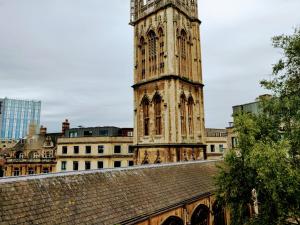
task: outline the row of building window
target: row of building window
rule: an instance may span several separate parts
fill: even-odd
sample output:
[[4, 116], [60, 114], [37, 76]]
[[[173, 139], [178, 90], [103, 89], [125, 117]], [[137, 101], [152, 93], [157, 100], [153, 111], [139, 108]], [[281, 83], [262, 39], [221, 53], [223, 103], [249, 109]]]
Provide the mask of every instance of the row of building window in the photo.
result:
[[[216, 147], [213, 143], [211, 146], [210, 144], [210, 150], [212, 153], [216, 152]], [[224, 151], [224, 145], [223, 144], [219, 144], [219, 151], [222, 152]]]
[[[122, 150], [121, 146], [119, 145], [115, 145], [114, 148], [114, 154], [121, 154]], [[92, 152], [92, 146], [85, 146], [85, 154], [91, 154]], [[104, 154], [104, 145], [98, 145], [98, 154]], [[68, 146], [62, 146], [62, 154], [68, 154]], [[75, 154], [79, 154], [79, 146], [73, 146], [73, 153]], [[133, 149], [130, 145], [128, 148], [128, 153], [131, 154], [133, 153]]]
[[[139, 74], [141, 74], [141, 79], [145, 79], [146, 75], [150, 77], [156, 75], [164, 73], [165, 68], [164, 55], [165, 55], [164, 48], [165, 44], [164, 43], [164, 33], [162, 28], [159, 28], [157, 34], [152, 30], [148, 32], [147, 39], [141, 37], [139, 41], [139, 48], [138, 57], [140, 62], [139, 65]], [[188, 37], [187, 33], [183, 30], [179, 31], [178, 29], [177, 34], [177, 40], [176, 44], [178, 57], [179, 57], [178, 70], [180, 75], [186, 77], [191, 77], [192, 70], [190, 62], [192, 58], [191, 40]]]
[[[13, 176], [19, 176], [21, 175], [21, 171], [20, 168], [14, 168], [13, 172]], [[28, 168], [27, 173], [28, 175], [32, 175], [36, 174], [36, 170], [33, 168]], [[44, 174], [48, 174], [50, 172], [48, 167], [44, 167], [42, 170], [43, 175]]]
[[[73, 171], [78, 171], [79, 169], [79, 162], [77, 161], [73, 161]], [[61, 169], [62, 171], [66, 171], [67, 169], [67, 161], [62, 161], [61, 164]], [[90, 170], [91, 168], [91, 161], [85, 161], [85, 170]], [[104, 164], [103, 161], [98, 161], [97, 164], [97, 169], [102, 169], [104, 168]], [[114, 161], [114, 168], [120, 168], [122, 163], [120, 162], [122, 161]], [[128, 165], [129, 167], [134, 166], [134, 162], [132, 161], [128, 161]]]
[[43, 153], [39, 153], [35, 151], [32, 151], [27, 155], [20, 151], [16, 152], [15, 157], [17, 159], [23, 159], [27, 157], [30, 159], [38, 159], [43, 158], [47, 159], [55, 157], [54, 156], [53, 152], [52, 150], [48, 150], [46, 151], [41, 152]]
[[[87, 131], [83, 131], [83, 136], [85, 137], [102, 136], [104, 137], [109, 136], [109, 131], [107, 130], [101, 130], [93, 133], [93, 131], [91, 130], [85, 130]], [[70, 131], [69, 133], [69, 137], [72, 138], [76, 138], [80, 136], [77, 131]], [[131, 137], [133, 136], [133, 132], [132, 131], [128, 131], [126, 135], [124, 136]]]

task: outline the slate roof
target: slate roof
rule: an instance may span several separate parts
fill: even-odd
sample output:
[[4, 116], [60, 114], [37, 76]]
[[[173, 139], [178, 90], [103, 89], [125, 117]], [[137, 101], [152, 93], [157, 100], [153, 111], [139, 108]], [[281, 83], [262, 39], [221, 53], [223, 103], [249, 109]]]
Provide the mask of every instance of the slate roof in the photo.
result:
[[51, 225], [56, 224], [103, 224], [107, 225], [116, 224], [133, 224], [155, 214], [173, 207], [179, 206], [185, 202], [192, 201], [202, 196], [209, 195], [215, 190], [214, 183], [214, 176], [217, 172], [216, 165], [217, 161], [199, 161], [173, 164], [157, 165], [119, 169], [114, 169], [91, 171], [62, 173], [25, 177], [0, 179], [0, 225], [9, 224], [47, 224]]

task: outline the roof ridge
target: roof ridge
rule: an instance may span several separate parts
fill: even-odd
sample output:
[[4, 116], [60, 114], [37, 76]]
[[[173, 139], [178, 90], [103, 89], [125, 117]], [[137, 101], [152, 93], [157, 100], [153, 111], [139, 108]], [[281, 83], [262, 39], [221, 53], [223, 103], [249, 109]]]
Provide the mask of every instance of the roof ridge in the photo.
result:
[[184, 165], [196, 164], [200, 163], [203, 164], [222, 161], [223, 160], [195, 160], [197, 161], [178, 162], [174, 163], [154, 164], [144, 165], [140, 166], [126, 167], [119, 168], [99, 169], [95, 170], [77, 171], [63, 172], [44, 174], [26, 176], [12, 177], [6, 177], [0, 178], [0, 184], [17, 182], [31, 180], [44, 179], [58, 177], [62, 177], [79, 175], [90, 174], [104, 173], [115, 172], [128, 171], [144, 169], [153, 169], [166, 167], [170, 167]]

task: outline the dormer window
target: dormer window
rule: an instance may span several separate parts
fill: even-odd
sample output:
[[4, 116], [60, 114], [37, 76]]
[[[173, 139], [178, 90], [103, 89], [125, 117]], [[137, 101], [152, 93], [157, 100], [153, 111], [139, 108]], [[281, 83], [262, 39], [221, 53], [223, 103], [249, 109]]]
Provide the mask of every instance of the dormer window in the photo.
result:
[[44, 158], [52, 158], [53, 156], [53, 155], [52, 151], [45, 151], [44, 154]]
[[36, 159], [40, 157], [38, 153], [36, 151], [33, 155], [33, 158]]

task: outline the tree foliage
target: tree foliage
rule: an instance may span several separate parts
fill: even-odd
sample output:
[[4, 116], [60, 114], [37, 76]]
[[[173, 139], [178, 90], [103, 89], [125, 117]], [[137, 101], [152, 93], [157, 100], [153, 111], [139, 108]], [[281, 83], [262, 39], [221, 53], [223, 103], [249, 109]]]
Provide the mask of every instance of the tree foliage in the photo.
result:
[[[234, 115], [235, 131], [238, 135], [238, 150], [231, 150], [226, 156], [224, 162], [220, 168], [220, 173], [217, 178], [218, 192], [218, 199], [225, 204], [231, 209], [231, 215], [232, 225], [254, 224], [265, 225], [276, 225], [287, 224], [291, 221], [300, 225], [300, 29], [296, 29], [294, 34], [289, 36], [285, 35], [278, 36], [273, 38], [273, 47], [283, 50], [283, 56], [273, 67], [273, 75], [271, 79], [262, 81], [261, 85], [268, 90], [272, 92], [272, 98], [268, 99], [261, 99], [261, 109], [259, 115], [247, 114]], [[253, 201], [251, 192], [254, 188], [257, 192], [259, 207], [259, 214], [255, 217], [251, 217], [248, 210]]]

